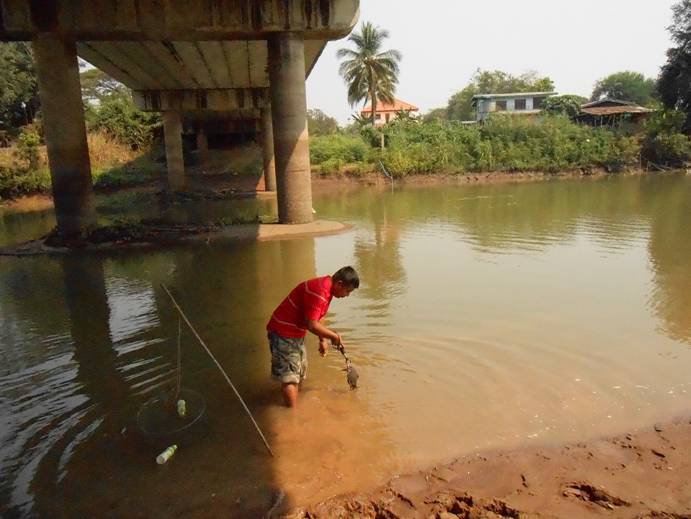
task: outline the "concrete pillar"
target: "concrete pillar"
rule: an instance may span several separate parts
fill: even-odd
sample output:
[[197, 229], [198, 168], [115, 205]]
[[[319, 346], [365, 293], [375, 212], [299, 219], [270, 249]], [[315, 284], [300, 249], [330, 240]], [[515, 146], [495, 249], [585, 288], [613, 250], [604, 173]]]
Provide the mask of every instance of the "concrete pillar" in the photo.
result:
[[270, 105], [261, 109], [262, 139], [264, 174], [265, 190], [271, 192], [276, 192], [276, 174], [274, 154], [274, 142], [272, 118]]
[[312, 202], [308, 136], [306, 110], [304, 51], [304, 42], [300, 35], [293, 33], [280, 33], [270, 38], [268, 43], [269, 74], [271, 97], [271, 106], [273, 127], [278, 206], [280, 223], [306, 223], [312, 221]]
[[75, 41], [63, 41], [54, 35], [41, 34], [32, 40], [43, 118], [44, 134], [47, 147], [58, 232], [67, 235], [76, 234], [97, 223], [82, 101]]
[[175, 111], [164, 111], [163, 116], [165, 147], [168, 176], [168, 187], [170, 191], [184, 191], [185, 187], [185, 177], [182, 142], [182, 122], [180, 113]]
[[197, 129], [196, 138], [197, 154], [200, 164], [206, 162], [208, 158], [208, 141], [206, 133], [204, 128], [201, 127]]

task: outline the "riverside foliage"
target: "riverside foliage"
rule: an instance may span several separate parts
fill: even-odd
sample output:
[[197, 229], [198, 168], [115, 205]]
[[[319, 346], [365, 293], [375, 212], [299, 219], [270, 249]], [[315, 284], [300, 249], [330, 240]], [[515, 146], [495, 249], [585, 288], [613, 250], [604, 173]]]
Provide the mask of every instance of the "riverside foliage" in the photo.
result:
[[[392, 175], [399, 177], [412, 174], [483, 172], [510, 172], [533, 171], [551, 172], [602, 169], [609, 172], [616, 172], [635, 167], [646, 161], [645, 151], [650, 147], [650, 137], [645, 133], [629, 135], [606, 128], [596, 128], [575, 123], [563, 116], [547, 116], [534, 120], [516, 117], [497, 117], [483, 125], [466, 125], [452, 121], [437, 121], [423, 122], [412, 120], [395, 121], [380, 130], [365, 127], [358, 131], [316, 137], [311, 140], [311, 162], [324, 173], [377, 171], [380, 160]], [[662, 165], [669, 158], [674, 158], [674, 166], [678, 166], [691, 159], [691, 145], [687, 136], [675, 132], [665, 133], [657, 130], [657, 141], [674, 142], [674, 157], [665, 157], [665, 146], [657, 146], [655, 159]], [[381, 137], [380, 132], [384, 132], [385, 148], [380, 149]], [[665, 137], [659, 138], [661, 132]]]

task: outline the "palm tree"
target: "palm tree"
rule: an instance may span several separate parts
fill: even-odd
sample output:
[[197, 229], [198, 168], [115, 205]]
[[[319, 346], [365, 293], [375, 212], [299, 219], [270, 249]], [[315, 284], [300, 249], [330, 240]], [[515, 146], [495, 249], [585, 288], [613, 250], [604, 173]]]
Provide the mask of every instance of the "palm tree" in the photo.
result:
[[388, 31], [380, 29], [369, 22], [364, 22], [360, 32], [354, 32], [347, 39], [355, 44], [355, 50], [344, 48], [338, 50], [337, 57], [345, 60], [340, 64], [339, 72], [348, 86], [348, 101], [352, 107], [362, 101], [370, 100], [372, 109], [371, 121], [374, 126], [377, 100], [393, 103], [396, 85], [398, 81], [399, 68], [398, 64], [402, 56], [398, 50], [390, 50], [382, 51], [383, 40], [389, 37]]

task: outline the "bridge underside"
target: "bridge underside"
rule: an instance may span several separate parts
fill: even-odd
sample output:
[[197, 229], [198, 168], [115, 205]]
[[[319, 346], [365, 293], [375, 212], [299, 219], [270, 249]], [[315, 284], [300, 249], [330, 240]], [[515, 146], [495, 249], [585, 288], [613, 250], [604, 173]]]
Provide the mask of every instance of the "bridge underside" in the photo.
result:
[[[133, 90], [135, 102], [143, 110], [163, 112], [170, 190], [185, 190], [181, 136], [183, 115], [203, 122], [203, 114], [214, 113], [238, 124], [249, 119], [262, 127], [266, 186], [278, 192], [279, 220], [284, 223], [304, 223], [312, 220], [309, 156], [304, 83], [328, 41], [346, 36], [357, 21], [360, 0], [92, 0], [88, 2], [69, 0], [41, 2], [34, 0], [0, 0], [0, 40], [29, 40], [33, 41], [59, 231], [69, 234], [81, 231], [95, 221], [93, 198], [77, 65], [77, 54]], [[197, 142], [204, 148], [205, 138], [202, 130]]]

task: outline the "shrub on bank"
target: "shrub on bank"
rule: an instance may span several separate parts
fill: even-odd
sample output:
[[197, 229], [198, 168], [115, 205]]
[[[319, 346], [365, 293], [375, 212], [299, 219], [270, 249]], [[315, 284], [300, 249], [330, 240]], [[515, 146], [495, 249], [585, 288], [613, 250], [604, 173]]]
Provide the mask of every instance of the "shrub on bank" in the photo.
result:
[[[152, 158], [152, 152], [134, 151], [128, 146], [117, 141], [105, 132], [93, 132], [88, 135], [89, 154], [95, 189], [108, 189], [149, 183], [154, 179], [159, 168]], [[14, 159], [11, 163], [0, 164], [0, 199], [9, 199], [31, 194], [50, 192], [51, 184], [45, 146], [39, 145], [40, 142], [36, 134], [25, 137], [21, 134], [17, 146], [11, 151]]]
[[140, 111], [128, 97], [116, 96], [102, 102], [97, 108], [91, 107], [87, 110], [86, 117], [87, 126], [90, 131], [98, 131], [106, 133], [114, 140], [134, 150], [141, 150], [149, 147], [153, 143], [155, 129], [161, 125], [161, 119], [159, 114]]
[[356, 163], [364, 163], [371, 149], [359, 134], [331, 134], [329, 135], [321, 135], [310, 138], [310, 160], [313, 165], [322, 165], [327, 161], [331, 161], [329, 165], [330, 167], [334, 165], [335, 161], [339, 161], [343, 164]]
[[[363, 127], [359, 133], [313, 137], [310, 142], [312, 164], [326, 174], [342, 172], [356, 167], [359, 172], [379, 170], [378, 161], [382, 162], [390, 174], [399, 177], [411, 174], [482, 172], [557, 171], [601, 168], [612, 173], [648, 163], [656, 163], [670, 167], [681, 167], [691, 159], [691, 144], [688, 137], [679, 132], [679, 117], [675, 114], [652, 117], [643, 135], [639, 129], [636, 134], [574, 123], [565, 115], [545, 115], [536, 119], [498, 115], [482, 125], [465, 125], [458, 122], [434, 120], [427, 122], [411, 120], [396, 121], [381, 128]], [[382, 135], [385, 147], [381, 150]]]

